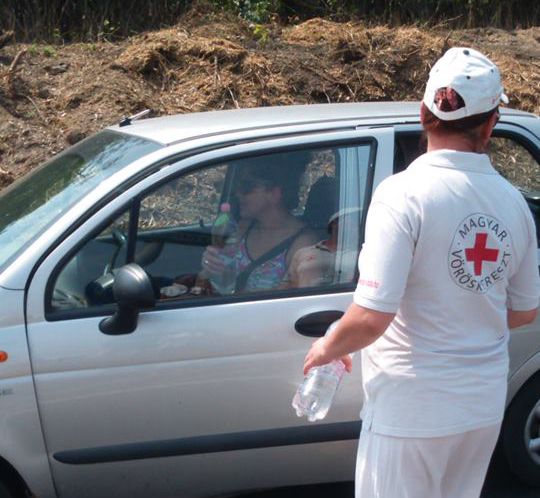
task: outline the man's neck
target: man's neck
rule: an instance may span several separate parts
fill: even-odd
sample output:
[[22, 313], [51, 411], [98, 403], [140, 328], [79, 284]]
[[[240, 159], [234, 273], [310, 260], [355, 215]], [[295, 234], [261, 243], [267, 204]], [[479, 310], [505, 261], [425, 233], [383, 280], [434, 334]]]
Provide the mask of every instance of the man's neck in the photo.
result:
[[485, 152], [485, 145], [481, 143], [475, 143], [466, 137], [457, 134], [447, 135], [448, 134], [442, 135], [430, 133], [428, 136], [428, 144], [427, 151], [429, 152], [444, 149], [466, 152], [481, 153]]

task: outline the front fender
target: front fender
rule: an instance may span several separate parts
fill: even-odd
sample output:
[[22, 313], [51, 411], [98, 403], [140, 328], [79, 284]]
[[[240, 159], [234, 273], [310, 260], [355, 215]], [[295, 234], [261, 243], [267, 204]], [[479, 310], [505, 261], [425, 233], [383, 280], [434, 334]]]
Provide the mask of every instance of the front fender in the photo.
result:
[[0, 288], [0, 351], [7, 353], [7, 360], [0, 362], [0, 456], [8, 462], [17, 471], [31, 491], [39, 498], [57, 497], [55, 491], [47, 456], [46, 448], [41, 427], [33, 380], [24, 319], [24, 291]]

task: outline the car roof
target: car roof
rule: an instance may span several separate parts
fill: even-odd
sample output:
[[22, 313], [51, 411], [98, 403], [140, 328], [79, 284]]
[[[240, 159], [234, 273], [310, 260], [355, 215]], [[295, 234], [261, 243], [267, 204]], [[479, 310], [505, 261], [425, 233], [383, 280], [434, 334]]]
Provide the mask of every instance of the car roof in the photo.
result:
[[[268, 128], [320, 123], [356, 120], [360, 121], [373, 120], [391, 123], [400, 122], [418, 122], [419, 116], [420, 102], [366, 102], [360, 103], [320, 104], [281, 106], [237, 109], [180, 114], [139, 120], [135, 120], [128, 126], [113, 125], [110, 129], [146, 138], [167, 145], [193, 139], [220, 134]], [[522, 111], [506, 108], [500, 108], [503, 115], [534, 116]]]

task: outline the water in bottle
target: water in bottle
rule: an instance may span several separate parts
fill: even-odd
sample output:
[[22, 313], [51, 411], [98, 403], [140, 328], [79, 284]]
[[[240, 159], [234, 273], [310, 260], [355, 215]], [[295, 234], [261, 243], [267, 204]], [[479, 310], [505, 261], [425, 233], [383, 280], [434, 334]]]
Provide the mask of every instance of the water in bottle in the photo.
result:
[[[328, 364], [311, 368], [305, 377], [303, 382], [296, 391], [292, 403], [298, 417], [306, 416], [310, 422], [323, 419], [327, 414], [331, 405], [341, 379], [345, 371], [345, 364], [340, 360], [335, 360]], [[336, 320], [327, 329], [325, 336], [332, 334], [340, 320]], [[352, 358], [354, 353], [348, 355]]]
[[340, 381], [345, 370], [345, 366], [341, 360], [334, 360], [331, 363], [310, 369], [303, 382], [297, 390], [292, 402], [292, 405], [295, 410], [298, 417], [306, 416], [310, 422], [323, 419], [327, 414], [332, 402]]

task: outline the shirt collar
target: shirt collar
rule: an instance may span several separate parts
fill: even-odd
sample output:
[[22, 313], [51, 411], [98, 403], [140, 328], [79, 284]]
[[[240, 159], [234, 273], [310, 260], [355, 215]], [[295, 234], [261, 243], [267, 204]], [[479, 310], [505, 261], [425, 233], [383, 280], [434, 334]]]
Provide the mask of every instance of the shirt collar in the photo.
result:
[[425, 153], [422, 157], [422, 163], [438, 167], [448, 168], [466, 171], [471, 171], [492, 174], [498, 174], [493, 167], [487, 154], [483, 153], [465, 152], [446, 149], [440, 149], [438, 150]]

